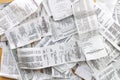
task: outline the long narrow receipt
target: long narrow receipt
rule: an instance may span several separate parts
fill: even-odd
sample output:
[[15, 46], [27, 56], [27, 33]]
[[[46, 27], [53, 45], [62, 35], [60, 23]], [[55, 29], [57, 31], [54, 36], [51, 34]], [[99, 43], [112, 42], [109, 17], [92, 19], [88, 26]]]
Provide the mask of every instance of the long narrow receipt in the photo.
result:
[[94, 30], [98, 29], [98, 26], [97, 17], [95, 13], [94, 7], [93, 6], [92, 1], [88, 0], [79, 0], [75, 1], [72, 5], [73, 13], [73, 15], [75, 19], [76, 26], [78, 30], [79, 35], [80, 34], [88, 32]]
[[33, 77], [33, 73], [34, 75], [33, 70], [25, 70], [20, 68], [17, 62], [18, 59], [15, 48], [14, 50], [11, 50], [11, 55], [15, 61], [15, 65], [16, 64], [19, 75], [19, 80], [31, 80], [29, 79], [34, 80], [30, 77]]
[[114, 47], [120, 51], [120, 25], [112, 18], [112, 14], [109, 12], [108, 11], [110, 10], [105, 10], [108, 8], [102, 7], [98, 4], [96, 4], [96, 8], [95, 6], [96, 10], [96, 13], [98, 18], [98, 22], [102, 25], [100, 26], [104, 29], [101, 31], [101, 33]]
[[104, 45], [104, 41], [103, 43], [102, 37], [99, 33], [100, 28], [98, 26], [97, 17], [95, 13], [94, 6], [92, 3], [92, 0], [91, 2], [88, 0], [78, 0], [76, 1], [72, 4], [73, 12], [75, 20], [76, 26], [78, 31], [79, 37], [80, 38], [79, 41], [81, 49], [85, 55], [87, 60], [91, 60], [100, 58], [102, 57], [107, 56], [107, 54], [104, 48], [105, 48]]
[[120, 80], [120, 78], [118, 76], [116, 71], [112, 65], [110, 65], [98, 73], [96, 74], [95, 75], [96, 79], [99, 80]]
[[0, 76], [5, 77], [6, 77], [14, 79], [18, 79], [19, 76], [16, 65], [15, 66], [15, 62], [10, 52], [10, 49], [9, 48], [7, 44], [6, 46], [6, 42], [2, 42], [0, 43], [2, 46], [2, 56], [1, 65], [0, 70], [1, 68], [0, 72]]
[[48, 0], [48, 4], [50, 8], [52, 15], [55, 21], [56, 20], [60, 20], [65, 18], [71, 15], [72, 15], [71, 2], [70, 0]]
[[59, 71], [59, 72], [64, 73], [64, 72], [69, 70], [76, 65], [77, 62], [72, 62], [74, 63], [68, 63], [61, 65], [52, 67], [54, 68]]
[[118, 77], [120, 78], [120, 66], [119, 68], [120, 64], [120, 59], [119, 59], [114, 62], [112, 63], [114, 64], [112, 64], [117, 72]]
[[55, 21], [53, 20], [51, 21], [52, 25], [53, 41], [55, 41], [65, 38], [74, 34], [77, 32], [77, 27], [76, 29], [75, 23], [73, 17], [74, 16], [71, 16], [69, 17], [59, 21]]
[[41, 37], [49, 35], [51, 35], [51, 29], [48, 21], [44, 17], [42, 18], [37, 18], [30, 21], [26, 23], [21, 25], [9, 30], [6, 32], [6, 36], [9, 42], [11, 49], [15, 49], [15, 48], [24, 46], [28, 44], [41, 39]]
[[103, 38], [99, 33], [97, 30], [95, 31], [91, 31], [80, 35], [80, 38], [78, 40], [79, 46], [82, 52], [82, 54], [83, 52], [86, 58], [86, 60], [93, 60], [103, 57], [107, 56], [108, 54], [105, 49]]
[[94, 73], [98, 73], [101, 69], [102, 70], [107, 67], [111, 59], [111, 58], [107, 56], [108, 57], [104, 57], [96, 60], [88, 61], [87, 62], [87, 63]]
[[54, 66], [66, 63], [71, 62], [81, 61], [82, 60], [81, 55], [79, 51], [78, 46], [76, 42], [72, 42], [69, 44], [63, 44], [65, 43], [53, 45], [41, 48], [24, 48], [18, 49], [18, 59], [20, 67], [24, 69], [39, 69], [48, 67], [53, 66]]
[[44, 0], [43, 2], [42, 0], [43, 7], [44, 7], [46, 12], [48, 16], [52, 16], [48, 3], [48, 0]]
[[15, 26], [21, 22], [29, 16], [34, 12], [37, 10], [37, 6], [36, 5], [33, 1], [34, 0], [15, 0], [11, 3], [0, 12], [0, 28], [4, 29], [5, 30], [6, 30], [13, 27], [14, 26]]

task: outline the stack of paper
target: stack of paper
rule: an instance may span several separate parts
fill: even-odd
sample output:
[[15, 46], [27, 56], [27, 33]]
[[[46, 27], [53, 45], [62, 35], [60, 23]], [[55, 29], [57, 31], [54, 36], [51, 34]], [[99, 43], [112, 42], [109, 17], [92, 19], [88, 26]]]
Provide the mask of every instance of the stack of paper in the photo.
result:
[[66, 0], [14, 0], [14, 1], [0, 5], [0, 47], [2, 52], [0, 70], [0, 76], [8, 78], [18, 80], [120, 80], [120, 35], [120, 16], [119, 11], [120, 13], [119, 5], [120, 7], [120, 1], [109, 1], [109, 5], [105, 0]]

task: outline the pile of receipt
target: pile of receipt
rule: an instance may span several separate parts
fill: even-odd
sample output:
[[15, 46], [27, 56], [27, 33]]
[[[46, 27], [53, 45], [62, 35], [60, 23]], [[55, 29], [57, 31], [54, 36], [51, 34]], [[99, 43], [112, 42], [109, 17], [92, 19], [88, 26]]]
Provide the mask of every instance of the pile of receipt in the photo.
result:
[[17, 80], [120, 80], [120, 0], [96, 0], [96, 2], [92, 0], [13, 0], [12, 2], [4, 4], [0, 4], [0, 47], [2, 50], [2, 54], [0, 68], [0, 76]]

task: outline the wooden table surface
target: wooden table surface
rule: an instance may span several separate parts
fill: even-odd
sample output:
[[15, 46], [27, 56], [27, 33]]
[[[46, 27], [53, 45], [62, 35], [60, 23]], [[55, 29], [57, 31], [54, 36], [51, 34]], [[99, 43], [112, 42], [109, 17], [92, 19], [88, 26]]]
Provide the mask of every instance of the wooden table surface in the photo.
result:
[[0, 0], [0, 3], [7, 3], [12, 1], [14, 0]]

